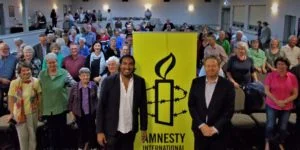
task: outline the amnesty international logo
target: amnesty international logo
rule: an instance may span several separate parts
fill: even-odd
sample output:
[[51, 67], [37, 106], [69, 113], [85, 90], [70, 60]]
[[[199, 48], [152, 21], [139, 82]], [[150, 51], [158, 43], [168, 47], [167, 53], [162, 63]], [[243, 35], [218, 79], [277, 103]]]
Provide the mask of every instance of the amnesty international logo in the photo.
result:
[[[160, 32], [155, 33], [135, 32], [133, 35], [133, 55], [136, 60], [136, 73], [144, 78], [146, 83], [147, 91], [148, 121], [147, 140], [143, 143], [139, 140], [135, 140], [135, 150], [190, 150], [194, 149], [193, 142], [193, 134], [190, 128], [192, 120], [188, 112], [188, 94], [192, 81], [196, 76], [196, 69], [197, 33], [178, 33], [174, 32], [170, 33]], [[140, 136], [140, 131], [136, 137]]]
[[[175, 67], [176, 63], [176, 58], [171, 52], [169, 55], [158, 61], [158, 62], [155, 66], [155, 71], [156, 75], [161, 79], [155, 79], [155, 85], [148, 89], [146, 90], [155, 90], [155, 100], [153, 101], [148, 101], [148, 105], [155, 105], [155, 114], [151, 114], [149, 113], [148, 115], [155, 118], [155, 122], [159, 124], [167, 125], [172, 126], [174, 125], [174, 117], [176, 117], [179, 115], [186, 114], [188, 110], [184, 109], [179, 112], [175, 112], [174, 107], [175, 103], [186, 98], [187, 94], [187, 91], [183, 89], [178, 85], [174, 85], [174, 79], [167, 79], [167, 76], [170, 71]], [[171, 62], [167, 68], [163, 75], [162, 76], [161, 69], [163, 65], [165, 65], [168, 60], [171, 60]], [[164, 108], [164, 104], [169, 104], [169, 109], [168, 113], [160, 113], [160, 106], [163, 110]], [[174, 97], [174, 92], [176, 91], [180, 92], [182, 93], [182, 97]]]

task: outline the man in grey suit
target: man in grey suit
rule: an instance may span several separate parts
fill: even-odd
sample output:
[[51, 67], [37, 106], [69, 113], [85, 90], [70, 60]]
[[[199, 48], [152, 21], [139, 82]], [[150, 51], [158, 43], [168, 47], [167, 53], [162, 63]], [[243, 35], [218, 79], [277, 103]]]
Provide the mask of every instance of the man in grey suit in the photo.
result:
[[271, 29], [267, 26], [270, 25], [266, 22], [263, 22], [263, 27], [261, 31], [261, 35], [260, 35], [259, 39], [262, 45], [263, 49], [264, 50], [268, 48], [269, 48], [271, 39]]
[[37, 44], [33, 47], [34, 51], [34, 55], [36, 55], [33, 57], [40, 59], [41, 63], [43, 61], [46, 54], [50, 52], [50, 43], [47, 43], [47, 36], [44, 34], [40, 34], [39, 37], [39, 43]]
[[141, 138], [143, 143], [146, 139], [147, 135], [146, 131], [147, 129], [147, 108], [146, 89], [145, 82], [143, 78], [138, 76], [133, 73], [135, 68], [135, 61], [133, 57], [134, 56], [126, 55], [120, 59], [120, 72], [121, 73], [109, 76], [103, 81], [102, 85], [102, 89], [100, 95], [100, 100], [98, 104], [96, 115], [96, 124], [97, 140], [99, 144], [107, 148], [107, 150], [133, 150], [135, 136], [138, 130], [139, 124], [138, 120], [140, 120], [140, 128], [142, 137]]
[[230, 122], [234, 112], [234, 105], [235, 93], [234, 86], [226, 79], [222, 77], [218, 76], [218, 74], [220, 67], [220, 61], [217, 57], [212, 55], [205, 58], [204, 61], [204, 67], [206, 72], [206, 76], [200, 77], [193, 80], [189, 95], [189, 99], [188, 103], [190, 114], [192, 118], [192, 128], [194, 135], [194, 150], [226, 150], [226, 148], [229, 131], [228, 130], [230, 126]]

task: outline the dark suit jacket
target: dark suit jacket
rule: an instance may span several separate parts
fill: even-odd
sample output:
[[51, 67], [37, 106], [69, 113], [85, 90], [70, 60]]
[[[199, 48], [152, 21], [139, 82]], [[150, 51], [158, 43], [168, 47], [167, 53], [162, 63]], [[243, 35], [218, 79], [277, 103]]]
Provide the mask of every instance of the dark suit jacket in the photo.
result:
[[[39, 43], [37, 44], [33, 47], [34, 51], [34, 57], [40, 59], [41, 62], [43, 62], [44, 58], [43, 54], [43, 50], [41, 44]], [[47, 49], [46, 54], [50, 52], [50, 44], [47, 44]]]
[[[96, 133], [103, 133], [109, 135], [115, 135], [117, 131], [118, 127], [119, 116], [120, 98], [120, 74], [116, 74], [108, 77], [104, 79], [100, 95], [100, 99], [98, 105], [96, 115]], [[138, 114], [140, 114], [140, 130], [147, 130], [147, 109], [146, 88], [144, 79], [136, 75], [133, 76], [134, 83], [133, 108], [132, 112], [133, 118], [133, 126], [132, 131], [137, 133], [139, 127], [138, 118]]]
[[[234, 107], [235, 91], [233, 85], [227, 80], [221, 77], [219, 77], [208, 108], [207, 109], [205, 98], [205, 94], [206, 76], [200, 77], [193, 80], [189, 95], [189, 99], [188, 103], [189, 109], [192, 119], [192, 130], [198, 132], [199, 130], [198, 126], [205, 122], [209, 126], [214, 126], [218, 130], [219, 134], [222, 134], [224, 128], [229, 124], [234, 112]], [[205, 120], [207, 115], [207, 121]]]

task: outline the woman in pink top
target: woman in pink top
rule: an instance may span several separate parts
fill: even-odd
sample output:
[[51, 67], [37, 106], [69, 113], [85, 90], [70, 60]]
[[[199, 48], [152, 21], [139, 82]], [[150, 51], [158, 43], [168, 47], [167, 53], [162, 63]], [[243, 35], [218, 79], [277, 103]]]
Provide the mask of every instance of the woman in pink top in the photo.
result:
[[[280, 57], [275, 60], [275, 64], [277, 71], [272, 72], [268, 74], [265, 80], [265, 92], [267, 96], [266, 99], [266, 112], [267, 116], [266, 131], [266, 141], [265, 150], [270, 150], [269, 142], [276, 141], [279, 145], [280, 149], [283, 150], [284, 148], [282, 144], [287, 135], [287, 127], [291, 109], [293, 109], [293, 100], [295, 100], [298, 95], [298, 83], [296, 77], [291, 73], [287, 71], [291, 63], [286, 58]], [[274, 129], [276, 129], [276, 120], [279, 119], [278, 123], [278, 127], [279, 131], [275, 134]]]

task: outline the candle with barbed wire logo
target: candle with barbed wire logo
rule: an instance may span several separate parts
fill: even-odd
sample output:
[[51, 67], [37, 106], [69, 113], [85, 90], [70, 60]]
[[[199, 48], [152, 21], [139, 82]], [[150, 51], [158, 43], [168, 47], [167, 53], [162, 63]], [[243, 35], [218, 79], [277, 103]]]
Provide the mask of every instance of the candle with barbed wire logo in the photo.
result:
[[[177, 102], [184, 99], [187, 95], [187, 91], [183, 89], [179, 86], [178, 85], [174, 85], [174, 80], [172, 79], [167, 79], [167, 75], [174, 67], [176, 63], [176, 59], [174, 55], [171, 52], [169, 55], [162, 59], [157, 63], [155, 67], [155, 71], [156, 75], [161, 78], [155, 80], [155, 85], [147, 90], [155, 89], [155, 100], [153, 101], [148, 101], [148, 105], [155, 104], [155, 113], [153, 114], [147, 114], [150, 116], [155, 118], [155, 122], [159, 124], [170, 125], [168, 126], [173, 126], [174, 122], [174, 117], [176, 117], [179, 115], [184, 114], [188, 111], [187, 110], [183, 110], [180, 112], [176, 113], [174, 109], [175, 102]], [[163, 76], [160, 71], [163, 65], [170, 60], [172, 60], [170, 64], [167, 68]], [[182, 93], [182, 97], [174, 97], [174, 92], [175, 90], [183, 92]], [[164, 114], [159, 112], [164, 111]], [[170, 91], [168, 92], [161, 92], [163, 91]], [[168, 111], [166, 113], [166, 110], [170, 110]]]

